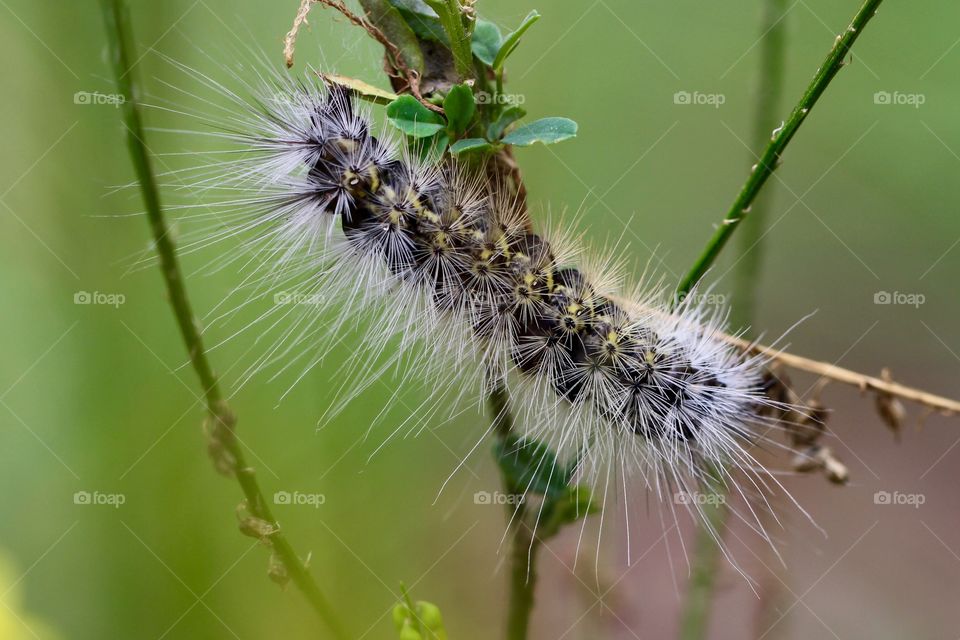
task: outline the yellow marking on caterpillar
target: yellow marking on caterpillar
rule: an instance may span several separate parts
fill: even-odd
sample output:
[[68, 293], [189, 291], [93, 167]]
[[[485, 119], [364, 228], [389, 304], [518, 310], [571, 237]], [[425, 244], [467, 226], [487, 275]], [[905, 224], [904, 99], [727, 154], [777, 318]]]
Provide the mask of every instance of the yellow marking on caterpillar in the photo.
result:
[[496, 243], [500, 247], [503, 257], [508, 257], [512, 254], [509, 249], [509, 245], [505, 237], [501, 234], [497, 239]]
[[417, 213], [422, 213], [426, 208], [422, 201], [421, 194], [416, 191], [413, 187], [408, 187], [406, 194], [407, 199]]
[[368, 169], [369, 175], [369, 179], [370, 183], [369, 190], [371, 192], [375, 192], [379, 189], [380, 183], [379, 173], [378, 169], [375, 165], [371, 164]]
[[441, 217], [429, 209], [424, 207], [422, 210], [418, 210], [419, 217], [423, 218], [432, 223], [438, 225], [442, 223]]
[[345, 138], [338, 138], [335, 143], [343, 150], [347, 152], [353, 152], [356, 148], [357, 142], [353, 140]]

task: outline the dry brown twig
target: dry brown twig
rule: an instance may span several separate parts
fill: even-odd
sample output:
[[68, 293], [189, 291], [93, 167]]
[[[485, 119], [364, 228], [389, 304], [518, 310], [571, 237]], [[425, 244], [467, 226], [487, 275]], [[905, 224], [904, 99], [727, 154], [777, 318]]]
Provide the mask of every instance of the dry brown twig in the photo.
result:
[[[828, 363], [789, 353], [783, 350], [751, 342], [724, 334], [723, 339], [747, 352], [763, 355], [789, 368], [814, 374], [820, 377], [859, 388], [862, 392], [873, 391], [887, 398], [899, 398], [913, 402], [946, 416], [960, 414], [960, 402], [894, 382], [887, 369], [879, 378], [863, 374]], [[892, 409], [898, 416], [901, 410]]]
[[296, 40], [300, 29], [307, 21], [307, 17], [311, 8], [315, 4], [321, 4], [336, 10], [344, 16], [351, 23], [362, 28], [386, 49], [388, 63], [391, 68], [391, 72], [405, 81], [411, 94], [425, 106], [432, 111], [443, 114], [443, 109], [425, 99], [421, 93], [419, 72], [409, 68], [404, 61], [401, 51], [378, 27], [365, 18], [354, 13], [340, 0], [302, 0], [291, 29], [284, 38], [284, 53], [285, 63], [288, 68], [293, 67]]

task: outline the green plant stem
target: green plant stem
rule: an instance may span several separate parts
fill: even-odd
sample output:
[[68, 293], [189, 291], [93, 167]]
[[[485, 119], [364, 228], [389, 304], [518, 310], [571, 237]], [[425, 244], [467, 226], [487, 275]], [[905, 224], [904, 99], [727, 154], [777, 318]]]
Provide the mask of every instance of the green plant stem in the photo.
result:
[[827, 56], [787, 120], [772, 135], [760, 159], [755, 165], [748, 179], [722, 222], [693, 266], [683, 279], [677, 289], [677, 300], [682, 299], [699, 281], [711, 266], [740, 223], [748, 214], [755, 199], [768, 179], [779, 165], [783, 152], [833, 79], [844, 65], [844, 60], [854, 44], [876, 12], [882, 0], [866, 0], [842, 35], [837, 38]]
[[[763, 0], [761, 31], [759, 80], [756, 91], [753, 135], [751, 148], [758, 153], [765, 145], [771, 132], [778, 124], [776, 117], [782, 101], [784, 79], [787, 0]], [[738, 329], [745, 328], [753, 324], [755, 320], [756, 301], [764, 254], [762, 241], [774, 192], [771, 187], [758, 195], [739, 235], [738, 260], [734, 273], [733, 299], [731, 324]]]
[[[726, 530], [730, 512], [725, 500], [708, 506], [706, 514], [709, 525], [697, 529], [692, 555], [691, 575], [681, 613], [680, 640], [701, 640], [707, 636], [717, 576], [721, 563], [720, 543]], [[763, 146], [770, 132], [776, 125], [773, 114], [777, 113], [782, 94], [785, 54], [785, 22], [786, 0], [764, 0], [761, 23], [761, 59], [755, 106], [754, 124], [754, 148], [759, 149]], [[734, 289], [733, 322], [738, 328], [750, 325], [753, 320], [755, 292], [760, 273], [762, 236], [771, 194], [769, 190], [755, 202], [751, 216], [740, 238], [741, 252]], [[713, 482], [709, 489], [713, 494], [727, 496], [727, 491], [721, 482]]]
[[139, 88], [135, 78], [132, 61], [134, 52], [131, 24], [125, 0], [100, 0], [110, 49], [110, 57], [119, 90], [125, 99], [122, 112], [127, 144], [143, 198], [169, 300], [192, 365], [200, 380], [207, 411], [212, 453], [219, 469], [231, 472], [240, 484], [250, 514], [267, 525], [263, 539], [272, 549], [292, 580], [336, 638], [344, 639], [348, 636], [325, 597], [279, 527], [257, 482], [254, 471], [246, 462], [244, 453], [235, 433], [236, 418], [222, 393], [216, 376], [206, 354], [185, 287], [175, 248], [162, 211], [159, 194], [144, 136], [139, 105]]
[[513, 534], [510, 563], [510, 601], [508, 613], [506, 636], [507, 640], [526, 640], [528, 636], [529, 624], [535, 601], [535, 591], [537, 578], [536, 563], [540, 543], [533, 535], [522, 514], [518, 513], [513, 526]]
[[462, 81], [470, 80], [474, 71], [471, 43], [471, 34], [465, 26], [460, 0], [425, 0], [428, 5], [436, 12], [445, 31], [450, 41], [450, 49], [452, 53], [456, 70]]
[[[505, 492], [516, 500], [508, 500], [508, 516], [510, 523], [510, 585], [506, 635], [507, 640], [526, 640], [528, 632], [530, 618], [534, 604], [534, 596], [536, 581], [536, 562], [539, 543], [526, 520], [526, 507], [521, 499], [524, 494], [524, 488], [515, 485], [507, 474], [503, 472], [502, 477]], [[499, 384], [491, 392], [488, 398], [488, 403], [494, 422], [496, 436], [505, 443], [514, 430], [514, 418], [509, 405], [509, 397], [505, 386]]]
[[[715, 504], [704, 506], [705, 516], [709, 526], [704, 525], [698, 529], [693, 551], [691, 567], [691, 575], [681, 614], [679, 640], [701, 640], [707, 636], [711, 608], [721, 557], [720, 541], [725, 534], [729, 510], [721, 500]], [[713, 483], [709, 489], [715, 495], [725, 495], [722, 483]]]

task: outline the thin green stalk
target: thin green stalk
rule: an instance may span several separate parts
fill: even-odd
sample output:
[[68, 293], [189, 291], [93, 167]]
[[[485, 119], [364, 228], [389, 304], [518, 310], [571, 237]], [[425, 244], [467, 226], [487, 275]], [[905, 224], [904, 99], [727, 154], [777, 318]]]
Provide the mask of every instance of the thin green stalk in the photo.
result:
[[534, 607], [537, 576], [536, 561], [540, 545], [531, 532], [521, 513], [517, 513], [517, 519], [513, 525], [514, 532], [511, 551], [510, 602], [508, 613], [506, 640], [526, 640], [528, 636], [530, 618]]
[[[707, 523], [698, 529], [694, 546], [691, 564], [691, 574], [681, 614], [679, 640], [701, 640], [707, 636], [711, 608], [721, 557], [720, 542], [725, 534], [729, 510], [723, 500], [717, 500], [712, 504], [704, 505], [703, 510]], [[716, 482], [708, 484], [708, 490], [712, 496], [726, 496], [722, 483]]]
[[250, 514], [262, 523], [263, 540], [270, 546], [289, 577], [305, 596], [317, 614], [337, 639], [347, 639], [348, 635], [326, 599], [278, 525], [258, 484], [253, 470], [246, 462], [244, 452], [235, 434], [236, 417], [227, 403], [206, 353], [185, 287], [175, 248], [163, 214], [158, 190], [143, 132], [139, 101], [139, 88], [133, 68], [134, 45], [128, 9], [125, 0], [101, 0], [110, 52], [110, 58], [116, 77], [118, 89], [125, 99], [122, 113], [128, 149], [139, 183], [169, 299], [193, 368], [200, 379], [207, 411], [212, 453], [219, 469], [227, 471], [236, 477], [244, 494]]
[[[507, 474], [502, 473], [504, 491], [516, 500], [507, 500], [510, 523], [511, 544], [510, 553], [510, 585], [506, 635], [507, 640], [527, 640], [530, 617], [533, 609], [536, 580], [536, 563], [539, 544], [526, 520], [526, 508], [522, 500], [524, 488], [516, 485]], [[498, 438], [504, 443], [514, 430], [514, 418], [509, 405], [509, 398], [506, 388], [501, 384], [493, 389], [488, 398], [488, 403], [494, 422], [494, 429]]]
[[[724, 537], [730, 513], [724, 500], [705, 506], [709, 526], [698, 528], [692, 552], [691, 575], [681, 613], [680, 640], [700, 640], [707, 637], [709, 623], [717, 576], [721, 563], [721, 553], [718, 541]], [[776, 125], [774, 114], [778, 111], [782, 95], [785, 54], [785, 24], [786, 0], [764, 0], [761, 24], [761, 60], [755, 105], [754, 126], [754, 148], [760, 149], [768, 138], [770, 132]], [[752, 214], [740, 238], [741, 252], [734, 289], [733, 322], [738, 329], [752, 324], [756, 288], [760, 273], [762, 235], [771, 194], [769, 190], [754, 202]], [[714, 482], [709, 488], [713, 495], [726, 497], [727, 493], [722, 483]]]
[[[754, 126], [751, 148], [758, 153], [765, 146], [770, 134], [779, 123], [776, 118], [782, 101], [784, 81], [787, 0], [764, 0], [762, 12], [759, 79], [755, 100]], [[739, 235], [738, 261], [734, 273], [732, 314], [731, 323], [738, 330], [754, 324], [757, 292], [762, 274], [761, 268], [764, 255], [762, 238], [766, 227], [767, 219], [774, 193], [772, 189], [767, 189], [757, 197]]]
[[466, 26], [461, 0], [425, 0], [428, 5], [437, 13], [440, 21], [450, 41], [450, 49], [453, 56], [455, 67], [461, 81], [471, 80], [474, 68], [471, 41], [471, 33]]
[[676, 299], [682, 299], [699, 281], [711, 266], [742, 220], [746, 218], [754, 201], [768, 179], [776, 169], [786, 148], [832, 80], [844, 65], [844, 60], [865, 27], [875, 14], [882, 0], [866, 0], [842, 35], [837, 38], [823, 63], [786, 121], [772, 135], [763, 154], [754, 167], [748, 179], [722, 222], [693, 266], [678, 286]]

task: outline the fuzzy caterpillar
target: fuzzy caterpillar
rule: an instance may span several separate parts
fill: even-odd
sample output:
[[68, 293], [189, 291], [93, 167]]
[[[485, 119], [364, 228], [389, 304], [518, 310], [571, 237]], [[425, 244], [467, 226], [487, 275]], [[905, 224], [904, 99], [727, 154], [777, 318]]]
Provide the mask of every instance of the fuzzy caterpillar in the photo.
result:
[[[242, 195], [221, 205], [241, 222], [216, 231], [213, 240], [257, 230], [250, 247], [263, 258], [272, 281], [307, 274], [309, 293], [327, 292], [326, 298], [344, 301], [336, 324], [318, 329], [315, 318], [297, 322], [285, 335], [295, 341], [344, 332], [345, 319], [380, 309], [379, 334], [367, 346], [382, 351], [388, 335], [398, 335], [403, 348], [420, 341], [431, 353], [414, 366], [432, 383], [433, 392], [464, 387], [451, 381], [469, 377], [485, 392], [508, 378], [525, 433], [561, 451], [581, 455], [579, 473], [596, 483], [640, 473], [649, 487], [687, 486], [732, 466], [747, 473], [747, 487], [736, 486], [741, 493], [769, 494], [776, 482], [751, 456], [749, 446], [766, 439], [759, 428], [775, 426], [767, 414], [777, 406], [764, 393], [764, 361], [745, 356], [718, 336], [724, 316], [697, 304], [693, 295], [672, 310], [656, 293], [640, 289], [624, 297], [609, 267], [592, 268], [568, 242], [535, 232], [510, 193], [481, 171], [447, 160], [434, 165], [421, 160], [385, 132], [374, 136], [370, 115], [357, 108], [349, 94], [314, 80], [277, 80], [252, 103], [204, 77], [199, 79], [230, 98], [235, 109], [226, 138], [239, 143], [244, 155], [204, 170], [200, 185], [237, 190]], [[354, 369], [362, 384], [379, 374], [366, 362]], [[289, 351], [277, 346], [269, 356], [280, 361]]]

